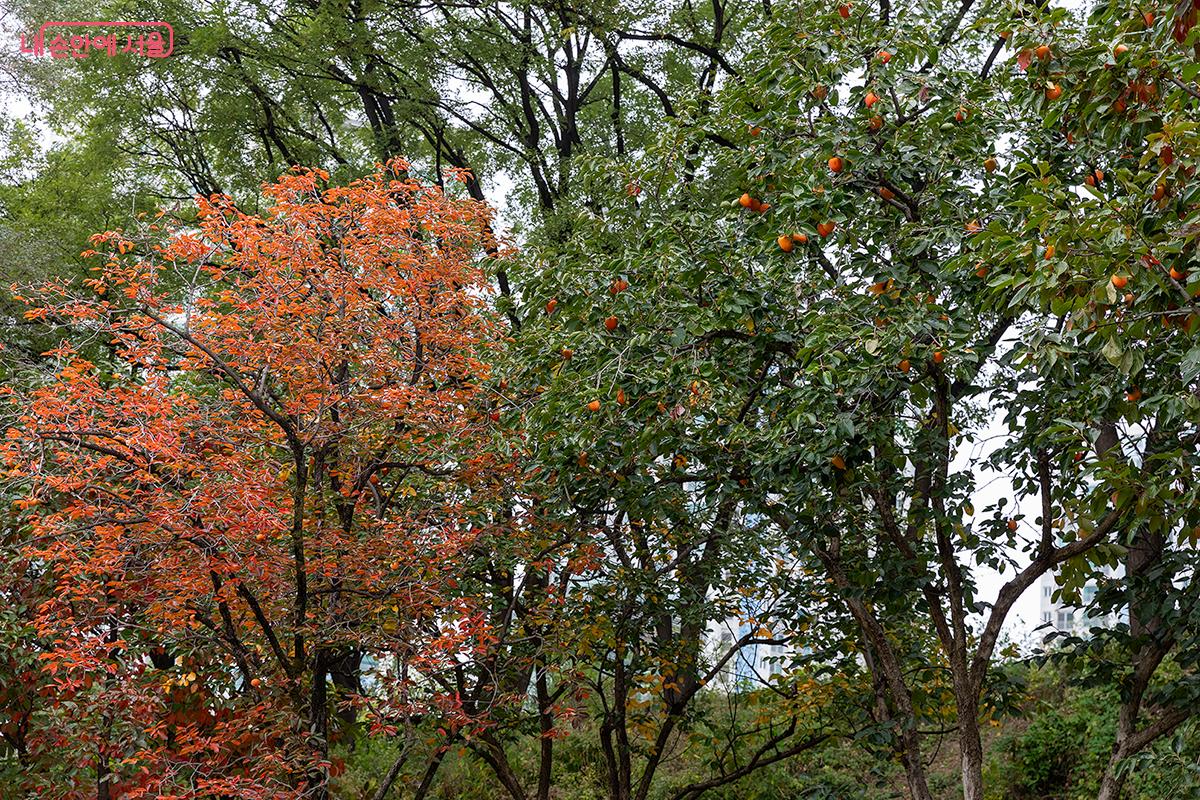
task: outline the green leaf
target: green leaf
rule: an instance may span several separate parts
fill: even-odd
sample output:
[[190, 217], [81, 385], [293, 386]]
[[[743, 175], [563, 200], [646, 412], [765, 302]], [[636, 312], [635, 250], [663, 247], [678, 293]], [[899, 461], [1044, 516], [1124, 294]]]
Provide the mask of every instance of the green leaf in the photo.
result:
[[1107, 340], [1101, 351], [1105, 358], [1114, 366], [1119, 366], [1123, 352], [1122, 348], [1114, 336], [1107, 339]]
[[1200, 345], [1189, 350], [1185, 355], [1181, 364], [1181, 374], [1182, 380], [1186, 383], [1190, 383], [1195, 380], [1200, 373]]

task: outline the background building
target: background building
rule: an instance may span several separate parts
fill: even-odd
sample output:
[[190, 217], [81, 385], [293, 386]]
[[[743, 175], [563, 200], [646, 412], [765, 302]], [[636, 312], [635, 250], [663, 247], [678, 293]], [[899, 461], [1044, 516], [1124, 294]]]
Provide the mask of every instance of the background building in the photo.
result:
[[[1093, 627], [1110, 627], [1124, 619], [1124, 614], [1094, 615], [1088, 611], [1097, 591], [1097, 581], [1089, 580], [1083, 589], [1081, 597], [1082, 605], [1076, 606], [1055, 596], [1059, 587], [1056, 578], [1057, 572], [1048, 572], [1041, 577], [1039, 585], [1040, 611], [1037, 628], [1039, 632], [1045, 632], [1045, 626], [1050, 625], [1054, 630], [1081, 636], [1086, 636]], [[1120, 577], [1123, 573], [1122, 567], [1116, 569], [1105, 568], [1105, 577]]]
[[[728, 661], [712, 683], [726, 691], [745, 691], [760, 687], [769, 682], [773, 676], [783, 671], [793, 652], [792, 644], [782, 642], [746, 644]], [[721, 658], [743, 637], [753, 633], [756, 639], [767, 639], [766, 631], [761, 630], [761, 623], [751, 623], [735, 617], [730, 617], [709, 624], [707, 636], [710, 664]]]

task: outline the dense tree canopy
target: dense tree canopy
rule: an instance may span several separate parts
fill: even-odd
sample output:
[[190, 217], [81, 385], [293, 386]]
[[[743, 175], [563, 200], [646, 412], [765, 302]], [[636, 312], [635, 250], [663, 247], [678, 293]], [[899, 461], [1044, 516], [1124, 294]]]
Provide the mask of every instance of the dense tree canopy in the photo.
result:
[[[65, 797], [492, 797], [692, 800], [701, 796], [1030, 797], [1054, 790], [1052, 762], [1029, 754], [1067, 720], [1029, 706], [1042, 674], [1071, 675], [1083, 704], [1108, 698], [1088, 776], [1071, 791], [1105, 800], [1163, 789], [1130, 774], [1136, 763], [1167, 771], [1166, 738], [1192, 754], [1197, 703], [1196, 452], [1200, 431], [1198, 112], [1200, 49], [1195, 3], [879, 2], [249, 3], [218, 7], [168, 0], [144, 11], [176, 26], [178, 52], [169, 58], [18, 62], [14, 67], [63, 140], [48, 146], [17, 124], [2, 131], [15, 156], [0, 163], [0, 274], [50, 282], [17, 290], [4, 309], [6, 399], [3, 635], [14, 653], [0, 667], [0, 730], [17, 763], [12, 785]], [[1006, 641], [1019, 597], [1050, 575], [1057, 598], [1115, 622], [1023, 652]], [[18, 3], [21, 24], [96, 15], [69, 3]], [[1033, 722], [1006, 752], [989, 731], [1025, 711]], [[87, 201], [61, 203], [66, 178], [97, 182]], [[996, 774], [999, 758], [1025, 772]]]
[[[56, 695], [75, 712], [22, 732], [20, 748], [32, 758], [62, 760], [49, 779], [58, 791], [76, 783], [75, 763], [101, 759], [99, 772], [110, 796], [171, 795], [188, 786], [203, 796], [275, 796], [295, 773], [310, 790], [328, 776], [329, 715], [335, 708], [353, 722], [363, 657], [396, 654], [406, 669], [446, 669], [443, 659], [484, 634], [470, 613], [457, 623], [442, 617], [454, 601], [445, 568], [491, 529], [487, 500], [504, 473], [484, 446], [489, 423], [478, 384], [494, 339], [471, 250], [478, 248], [487, 217], [478, 206], [382, 173], [344, 188], [322, 189], [323, 174], [304, 171], [267, 189], [272, 205], [265, 217], [249, 216], [226, 201], [201, 202], [199, 230], [164, 234], [157, 223], [93, 237], [102, 267], [77, 290], [51, 283], [25, 316], [61, 323], [82, 335], [105, 338], [112, 352], [102, 365], [86, 359], [67, 341], [53, 351], [54, 373], [24, 399], [4, 448], [14, 485], [28, 487], [16, 504], [31, 515], [23, 563], [48, 586], [31, 623], [46, 647], [39, 655]], [[383, 720], [440, 703], [394, 675], [379, 701]]]

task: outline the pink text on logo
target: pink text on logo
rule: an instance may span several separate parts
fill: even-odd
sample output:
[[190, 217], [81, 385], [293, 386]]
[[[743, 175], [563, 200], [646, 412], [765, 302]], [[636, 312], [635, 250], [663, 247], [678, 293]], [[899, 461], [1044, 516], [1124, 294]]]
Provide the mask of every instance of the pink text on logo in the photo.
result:
[[[57, 59], [69, 57], [88, 58], [92, 50], [111, 57], [120, 54], [130, 54], [147, 58], [164, 58], [173, 52], [174, 38], [173, 27], [168, 23], [160, 21], [51, 21], [41, 25], [31, 43], [27, 43], [25, 35], [20, 35], [21, 53], [37, 56], [48, 54]], [[118, 32], [114, 28], [127, 28], [133, 30]]]

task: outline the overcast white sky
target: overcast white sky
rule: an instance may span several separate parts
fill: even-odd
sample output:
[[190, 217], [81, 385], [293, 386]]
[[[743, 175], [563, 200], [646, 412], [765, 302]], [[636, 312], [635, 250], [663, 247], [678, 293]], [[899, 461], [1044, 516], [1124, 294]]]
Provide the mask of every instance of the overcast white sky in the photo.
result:
[[[1025, 516], [1018, 533], [1023, 537], [1036, 538], [1032, 523], [1040, 514], [1040, 502], [1034, 497], [1017, 504], [1011, 481], [1005, 476], [993, 472], [975, 471], [976, 496], [973, 504], [977, 519], [1001, 498], [1007, 498], [1006, 516]], [[1026, 590], [1011, 611], [1005, 627], [1006, 635], [1024, 645], [1040, 621], [1040, 580]], [[973, 447], [962, 449], [953, 467], [963, 468], [972, 461], [978, 464], [986, 454], [999, 445], [1006, 432], [1002, 410], [997, 410]], [[1015, 574], [1009, 569], [1003, 576], [994, 570], [980, 566], [975, 568], [981, 597], [992, 603], [995, 599], [1003, 583]], [[1029, 563], [1029, 559], [1016, 554], [1022, 567]], [[1040, 644], [1043, 633], [1038, 633], [1035, 644]]]

